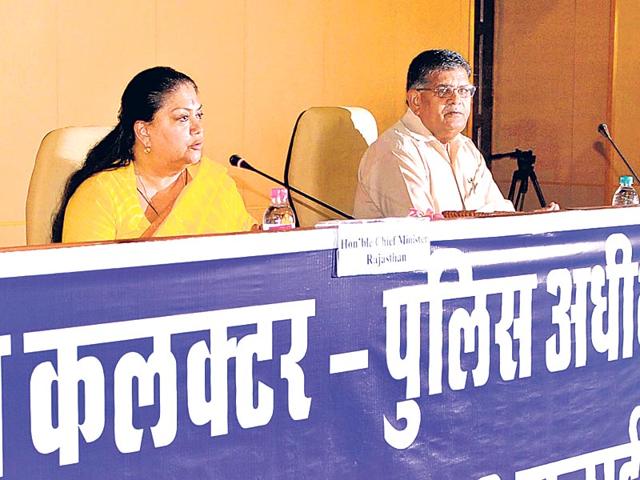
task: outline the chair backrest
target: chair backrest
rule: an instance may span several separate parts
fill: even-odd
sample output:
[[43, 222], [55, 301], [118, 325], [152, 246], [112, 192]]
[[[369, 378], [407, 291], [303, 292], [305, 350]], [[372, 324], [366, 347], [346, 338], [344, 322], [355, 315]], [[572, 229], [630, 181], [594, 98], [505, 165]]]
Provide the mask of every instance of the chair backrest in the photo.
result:
[[[350, 215], [352, 215], [359, 162], [366, 148], [376, 139], [378, 134], [376, 121], [369, 111], [360, 107], [312, 107], [300, 114], [293, 131], [285, 168], [285, 183], [298, 189]], [[292, 192], [291, 200], [300, 226], [311, 226], [321, 221], [342, 217]]]
[[26, 211], [26, 239], [28, 245], [43, 244], [50, 243], [53, 217], [57, 211], [67, 180], [82, 164], [89, 150], [110, 132], [113, 127], [67, 127], [52, 131], [44, 137], [38, 150], [27, 196]]

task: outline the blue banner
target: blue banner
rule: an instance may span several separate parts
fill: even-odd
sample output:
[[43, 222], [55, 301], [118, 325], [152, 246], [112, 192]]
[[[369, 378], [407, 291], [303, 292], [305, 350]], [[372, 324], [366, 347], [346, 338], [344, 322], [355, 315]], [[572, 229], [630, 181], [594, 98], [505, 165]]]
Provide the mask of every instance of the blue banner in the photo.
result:
[[[0, 265], [6, 265], [0, 284], [1, 475], [8, 479], [206, 478], [219, 479], [347, 478], [352, 479], [636, 479], [640, 477], [639, 269], [640, 227], [624, 221], [622, 213], [604, 210], [612, 222], [597, 212], [572, 212], [506, 219], [483, 219], [434, 222], [427, 271], [337, 278], [334, 230], [270, 233], [0, 253]], [[139, 261], [144, 250], [163, 252], [163, 261]], [[91, 267], [99, 258], [117, 267]], [[239, 245], [233, 254], [221, 253], [231, 243]]]

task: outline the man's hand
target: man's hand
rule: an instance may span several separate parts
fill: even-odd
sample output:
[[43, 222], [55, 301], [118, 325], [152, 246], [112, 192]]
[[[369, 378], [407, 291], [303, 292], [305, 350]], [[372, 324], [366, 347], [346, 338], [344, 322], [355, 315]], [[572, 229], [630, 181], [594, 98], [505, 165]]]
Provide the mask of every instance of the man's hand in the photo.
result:
[[559, 211], [560, 209], [559, 205], [554, 202], [552, 202], [545, 207], [538, 209], [533, 210], [533, 212], [546, 212]]

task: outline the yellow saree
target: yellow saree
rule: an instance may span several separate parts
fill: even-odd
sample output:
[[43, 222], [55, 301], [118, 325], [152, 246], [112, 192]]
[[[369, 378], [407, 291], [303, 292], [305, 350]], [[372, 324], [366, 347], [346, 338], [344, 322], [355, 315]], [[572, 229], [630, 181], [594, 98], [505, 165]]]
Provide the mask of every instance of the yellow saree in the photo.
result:
[[71, 197], [65, 215], [63, 230], [63, 242], [80, 242], [138, 238], [144, 235], [156, 237], [249, 231], [256, 222], [248, 213], [233, 181], [228, 175], [224, 167], [204, 157], [199, 164], [188, 167], [188, 172], [192, 180], [183, 188], [161, 220], [149, 221], [139, 203], [133, 164], [115, 170], [103, 171], [86, 180]]

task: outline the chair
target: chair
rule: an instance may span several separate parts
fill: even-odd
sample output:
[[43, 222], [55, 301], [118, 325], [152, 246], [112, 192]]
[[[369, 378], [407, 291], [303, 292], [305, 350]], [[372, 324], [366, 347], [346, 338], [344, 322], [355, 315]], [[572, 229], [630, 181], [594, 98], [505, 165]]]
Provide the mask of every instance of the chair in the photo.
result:
[[43, 244], [50, 243], [53, 218], [58, 208], [67, 180], [82, 164], [88, 151], [110, 131], [113, 127], [68, 127], [55, 130], [49, 133], [44, 137], [38, 150], [28, 190], [26, 206], [26, 239], [28, 245]]
[[[359, 162], [365, 150], [377, 137], [377, 125], [373, 116], [368, 110], [358, 107], [312, 107], [300, 114], [294, 127], [285, 166], [284, 180], [287, 185], [292, 186], [350, 215], [352, 215]], [[295, 212], [299, 226], [311, 226], [321, 221], [342, 217], [290, 191], [292, 206]]]

